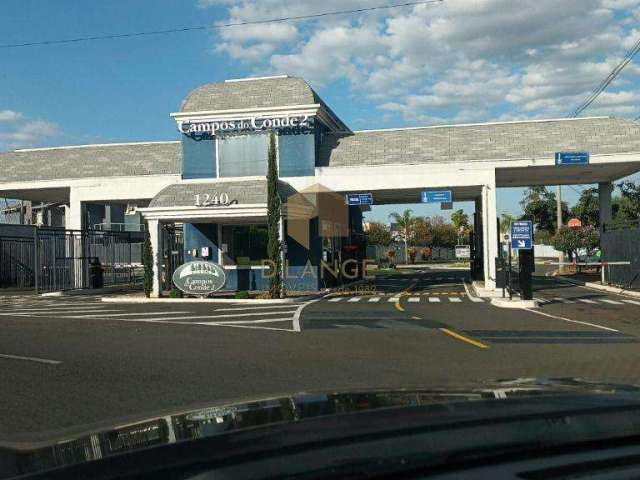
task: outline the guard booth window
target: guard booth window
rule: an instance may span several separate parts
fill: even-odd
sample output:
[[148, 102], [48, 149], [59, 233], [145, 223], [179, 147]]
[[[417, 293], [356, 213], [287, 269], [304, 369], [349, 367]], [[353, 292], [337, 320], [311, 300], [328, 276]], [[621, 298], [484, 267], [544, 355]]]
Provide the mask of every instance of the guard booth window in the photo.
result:
[[222, 228], [222, 240], [221, 244], [224, 265], [260, 265], [263, 260], [267, 258], [267, 245], [268, 235], [266, 225], [248, 225], [240, 226], [224, 225]]

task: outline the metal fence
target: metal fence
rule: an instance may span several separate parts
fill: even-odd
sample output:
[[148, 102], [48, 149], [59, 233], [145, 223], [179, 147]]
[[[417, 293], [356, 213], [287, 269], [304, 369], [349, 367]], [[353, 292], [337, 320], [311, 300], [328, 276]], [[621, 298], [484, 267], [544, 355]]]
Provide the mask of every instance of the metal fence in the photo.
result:
[[640, 288], [640, 222], [633, 222], [625, 225], [615, 224], [605, 224], [601, 236], [602, 262], [609, 262], [628, 261], [631, 265], [612, 265], [606, 269], [604, 282], [620, 286], [626, 288]]
[[[377, 261], [384, 260], [389, 258], [387, 254], [390, 251], [394, 251], [393, 262], [398, 264], [402, 264], [406, 263], [405, 256], [404, 244], [399, 243], [387, 246], [381, 245], [368, 245], [366, 248], [366, 255], [368, 259]], [[455, 248], [449, 247], [430, 247], [430, 255], [424, 259], [420, 251], [426, 246], [411, 246], [408, 248], [414, 248], [416, 251], [415, 263], [434, 261], [452, 261], [456, 260], [455, 252]]]
[[[114, 232], [79, 231], [30, 227], [28, 231], [24, 229], [18, 232], [7, 229], [0, 228], [0, 287], [31, 288], [41, 292], [67, 290], [136, 283], [140, 279], [141, 249], [143, 235], [134, 233]], [[6, 235], [9, 231], [14, 235]]]

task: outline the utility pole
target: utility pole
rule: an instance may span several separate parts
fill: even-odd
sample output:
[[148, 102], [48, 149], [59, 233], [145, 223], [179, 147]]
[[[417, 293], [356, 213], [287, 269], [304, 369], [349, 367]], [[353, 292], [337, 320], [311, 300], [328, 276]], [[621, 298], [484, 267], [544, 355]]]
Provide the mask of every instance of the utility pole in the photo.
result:
[[[560, 229], [562, 225], [562, 196], [561, 185], [558, 185], [557, 188], [556, 197], [557, 203], [556, 207], [557, 223], [556, 233], [559, 233]], [[563, 274], [563, 267], [562, 263], [564, 262], [564, 252], [560, 252], [558, 256], [558, 260], [560, 264], [559, 267], [559, 272]]]

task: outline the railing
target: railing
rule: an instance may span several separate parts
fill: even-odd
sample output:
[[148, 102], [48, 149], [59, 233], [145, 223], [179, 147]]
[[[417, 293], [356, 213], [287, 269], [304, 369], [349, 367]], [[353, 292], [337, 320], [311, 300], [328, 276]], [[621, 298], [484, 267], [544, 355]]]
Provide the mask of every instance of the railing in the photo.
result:
[[133, 224], [112, 222], [110, 223], [104, 223], [94, 224], [93, 229], [96, 231], [101, 231], [124, 232], [144, 232], [144, 224]]

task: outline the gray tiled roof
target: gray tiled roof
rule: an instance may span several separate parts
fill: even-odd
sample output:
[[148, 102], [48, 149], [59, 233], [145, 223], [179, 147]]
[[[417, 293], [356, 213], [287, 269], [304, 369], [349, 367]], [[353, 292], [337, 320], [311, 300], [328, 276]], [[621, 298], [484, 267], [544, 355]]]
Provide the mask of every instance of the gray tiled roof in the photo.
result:
[[437, 162], [462, 162], [488, 160], [502, 160], [553, 157], [556, 151], [568, 151], [583, 150], [595, 154], [609, 154], [633, 152], [640, 152], [640, 123], [616, 118], [587, 118], [572, 120], [555, 120], [494, 124], [372, 131], [328, 136], [320, 151], [319, 166], [335, 167], [392, 164], [415, 164]]
[[159, 192], [151, 201], [149, 207], [194, 206], [196, 194], [204, 194], [206, 193], [210, 195], [227, 193], [231, 202], [236, 202], [240, 205], [245, 204], [257, 204], [266, 203], [267, 199], [267, 184], [266, 179], [262, 180], [254, 180], [238, 181], [208, 182], [207, 183], [197, 182], [183, 182], [170, 185]]
[[[199, 182], [182, 182], [170, 185], [161, 190], [151, 201], [149, 207], [194, 206], [196, 194], [202, 194], [206, 193], [211, 195], [227, 193], [231, 202], [235, 201], [238, 205], [267, 204], [267, 183], [266, 179], [258, 179], [231, 181]], [[296, 191], [288, 183], [280, 181], [278, 187], [279, 192], [283, 200]]]
[[0, 182], [29, 181], [118, 176], [131, 176], [161, 174], [181, 174], [181, 147], [180, 142], [153, 143], [101, 145], [43, 149], [0, 153]]
[[321, 103], [320, 98], [303, 79], [294, 77], [274, 77], [261, 79], [215, 83], [208, 84], [197, 88], [188, 95], [181, 104], [180, 111], [185, 112], [272, 107], [295, 105], [304, 105]]

